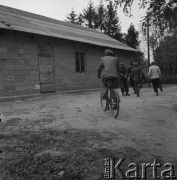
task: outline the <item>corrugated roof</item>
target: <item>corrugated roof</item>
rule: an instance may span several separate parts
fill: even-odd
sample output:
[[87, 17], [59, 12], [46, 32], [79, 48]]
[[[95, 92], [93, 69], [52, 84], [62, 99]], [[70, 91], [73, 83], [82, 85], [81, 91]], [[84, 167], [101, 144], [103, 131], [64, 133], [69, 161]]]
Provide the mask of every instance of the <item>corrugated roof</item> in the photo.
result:
[[103, 34], [96, 30], [89, 28], [84, 27], [70, 23], [65, 22], [58, 20], [53, 19], [43, 16], [27, 12], [12, 8], [0, 5], [0, 28], [11, 29], [13, 30], [25, 32], [37, 34], [54, 37], [60, 38], [77, 41], [96, 45], [113, 48], [131, 51], [137, 51], [137, 50], [130, 47], [104, 34]]

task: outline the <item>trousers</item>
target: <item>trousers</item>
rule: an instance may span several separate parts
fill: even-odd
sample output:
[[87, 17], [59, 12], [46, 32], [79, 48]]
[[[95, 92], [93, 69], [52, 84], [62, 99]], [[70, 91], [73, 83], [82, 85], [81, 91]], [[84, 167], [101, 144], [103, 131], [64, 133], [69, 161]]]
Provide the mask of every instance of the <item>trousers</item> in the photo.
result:
[[162, 88], [159, 86], [161, 86], [160, 79], [158, 78], [154, 78], [156, 79], [151, 79], [151, 82], [153, 86], [154, 92], [158, 93], [156, 92], [158, 92], [158, 88]]

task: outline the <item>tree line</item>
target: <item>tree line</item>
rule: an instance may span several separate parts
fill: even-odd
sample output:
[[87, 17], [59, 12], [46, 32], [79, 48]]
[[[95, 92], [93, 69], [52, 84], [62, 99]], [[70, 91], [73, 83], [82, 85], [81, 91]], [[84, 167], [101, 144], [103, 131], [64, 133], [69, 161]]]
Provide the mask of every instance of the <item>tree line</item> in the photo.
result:
[[[162, 71], [163, 79], [165, 81], [177, 82], [177, 26], [177, 0], [139, 0], [139, 8], [147, 8], [147, 14], [142, 21], [142, 29], [146, 38], [147, 26], [150, 26], [150, 46], [153, 53], [154, 60], [160, 67]], [[121, 27], [119, 19], [117, 15], [118, 7], [123, 5], [123, 10], [125, 14], [131, 16], [131, 8], [135, 0], [102, 0], [99, 5], [95, 7], [91, 0], [88, 5], [82, 12], [78, 14], [72, 9], [71, 13], [67, 16], [66, 21], [72, 23], [81, 25], [86, 27], [93, 28], [115, 39], [124, 43], [133, 48], [138, 48], [140, 43], [139, 39], [138, 41], [139, 33], [132, 23], [129, 27], [126, 34], [121, 32]], [[135, 59], [139, 58], [143, 60], [143, 53], [139, 52], [141, 53], [137, 53]], [[109, 3], [105, 6], [103, 2]], [[149, 24], [147, 24], [147, 19], [149, 19]]]
[[66, 18], [66, 22], [76, 24], [95, 29], [125, 44], [135, 49], [139, 47], [140, 42], [138, 38], [139, 38], [139, 33], [135, 28], [133, 24], [131, 24], [127, 31], [127, 34], [121, 32], [121, 27], [118, 15], [117, 14], [117, 9], [113, 2], [111, 1], [105, 6], [101, 0], [98, 6], [94, 6], [93, 2], [91, 1], [90, 1], [87, 7], [83, 9], [82, 13], [77, 14], [74, 10], [73, 8]]
[[156, 63], [160, 66], [162, 73], [163, 77], [163, 81], [177, 83], [177, 30], [173, 30], [173, 32], [171, 32], [166, 35], [161, 39], [158, 42], [157, 39], [154, 39], [154, 35], [152, 33], [151, 38], [151, 46], [153, 50], [154, 59]]

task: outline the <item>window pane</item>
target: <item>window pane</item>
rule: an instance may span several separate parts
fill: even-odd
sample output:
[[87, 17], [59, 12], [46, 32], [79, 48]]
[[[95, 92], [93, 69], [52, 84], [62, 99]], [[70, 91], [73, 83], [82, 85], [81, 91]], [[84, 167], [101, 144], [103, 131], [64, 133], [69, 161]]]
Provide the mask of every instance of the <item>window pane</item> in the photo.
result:
[[76, 51], [75, 55], [76, 67], [76, 72], [79, 72], [80, 70], [79, 65], [80, 67], [79, 59], [79, 55]]
[[76, 59], [76, 66], [79, 66], [80, 64], [79, 59]]
[[80, 72], [80, 66], [76, 66], [76, 72]]
[[81, 66], [84, 66], [84, 57], [83, 52], [80, 57], [81, 57]]
[[85, 66], [81, 66], [81, 72], [85, 72]]
[[76, 72], [85, 72], [85, 66], [84, 57], [84, 53], [78, 52], [75, 53], [76, 67]]

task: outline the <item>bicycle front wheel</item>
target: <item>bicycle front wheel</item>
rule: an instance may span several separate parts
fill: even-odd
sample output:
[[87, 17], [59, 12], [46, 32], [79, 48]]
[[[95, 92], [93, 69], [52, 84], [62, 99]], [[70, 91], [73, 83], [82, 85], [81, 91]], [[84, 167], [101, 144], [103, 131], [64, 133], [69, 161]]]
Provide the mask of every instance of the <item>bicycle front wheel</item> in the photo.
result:
[[118, 92], [114, 89], [115, 90], [111, 90], [110, 95], [110, 105], [112, 116], [115, 118], [117, 118], [119, 113], [119, 108], [120, 98]]

